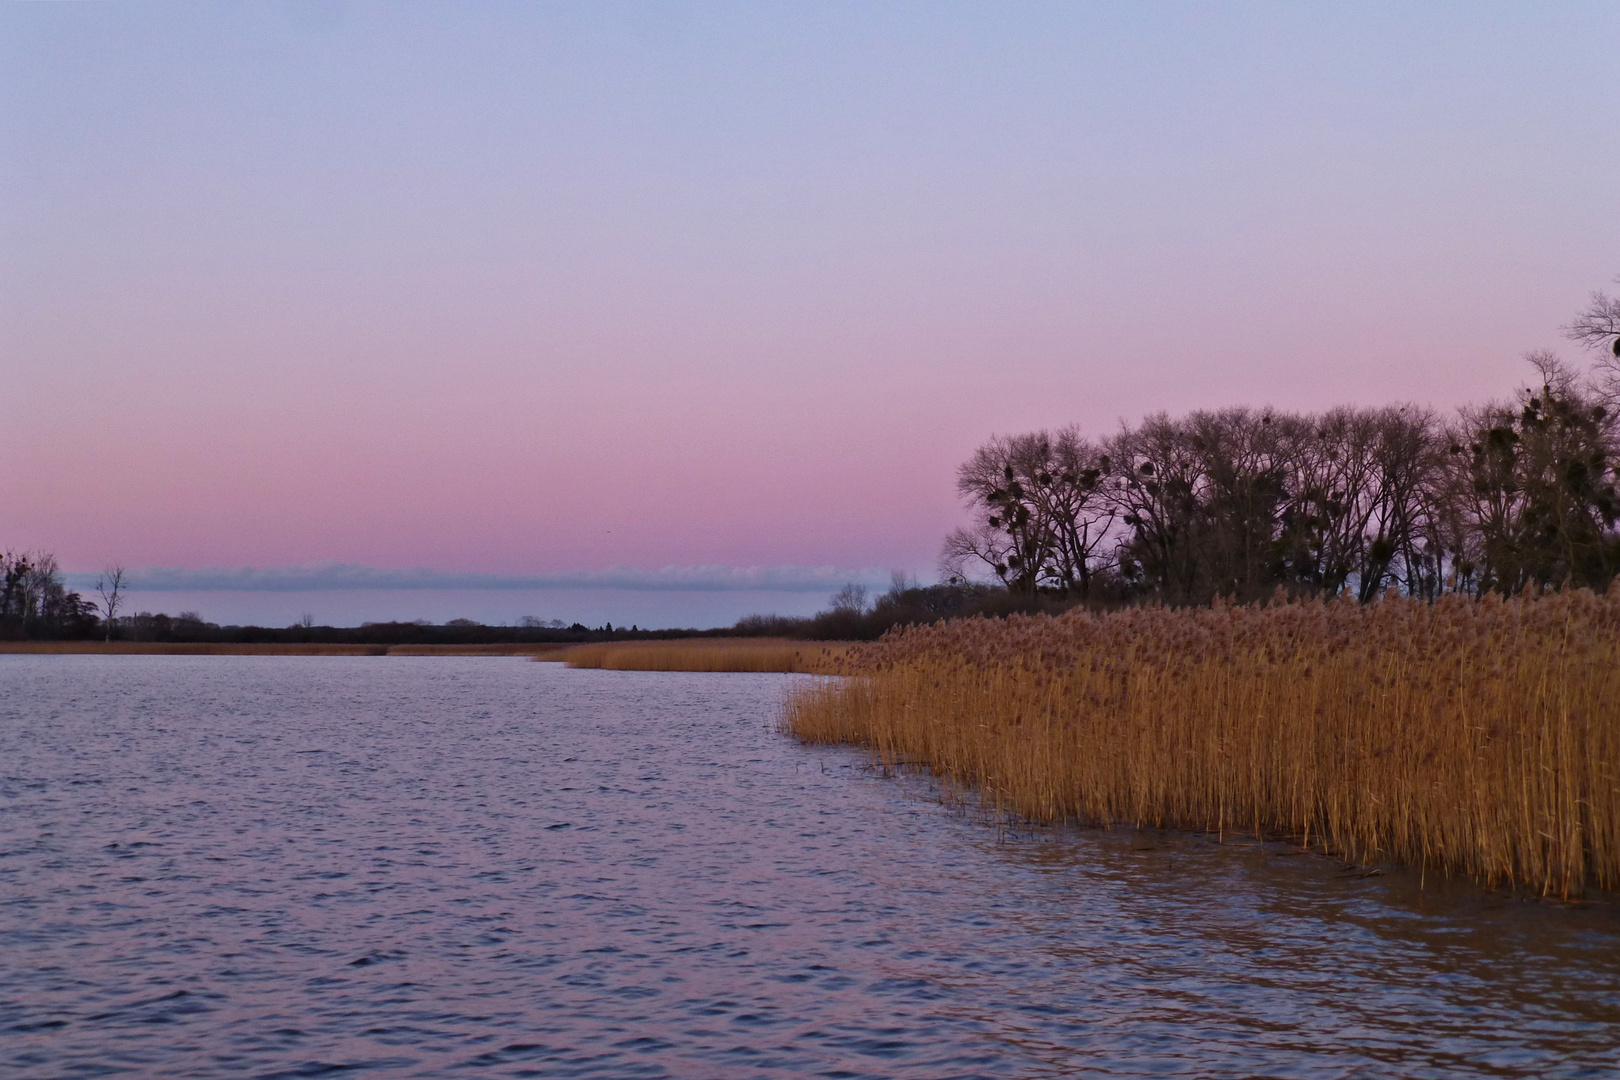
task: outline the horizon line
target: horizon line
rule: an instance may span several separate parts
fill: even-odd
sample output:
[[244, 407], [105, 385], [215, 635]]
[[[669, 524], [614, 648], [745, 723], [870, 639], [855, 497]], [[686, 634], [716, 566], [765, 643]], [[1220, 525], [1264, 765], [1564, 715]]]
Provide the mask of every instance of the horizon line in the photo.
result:
[[[436, 570], [431, 568], [383, 568], [351, 563], [321, 562], [267, 567], [149, 567], [127, 571], [128, 592], [315, 592], [369, 590], [507, 590], [610, 589], [652, 592], [721, 592], [744, 591], [803, 592], [836, 590], [847, 584], [887, 586], [896, 571], [871, 567], [854, 569], [825, 566], [733, 566], [721, 564], [668, 566], [653, 570], [617, 565], [602, 570], [517, 574]], [[93, 589], [100, 574], [93, 571], [64, 572], [70, 588]]]

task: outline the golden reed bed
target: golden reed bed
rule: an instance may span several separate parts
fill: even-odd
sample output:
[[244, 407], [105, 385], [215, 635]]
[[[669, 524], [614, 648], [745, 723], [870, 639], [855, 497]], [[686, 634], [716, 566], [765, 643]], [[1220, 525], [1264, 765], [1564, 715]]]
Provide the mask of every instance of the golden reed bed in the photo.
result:
[[1620, 886], [1620, 593], [1602, 597], [1581, 590], [1541, 599], [1300, 603], [965, 621], [911, 629], [860, 653], [854, 678], [797, 688], [787, 702], [783, 726], [803, 741], [864, 744], [888, 764], [923, 764], [950, 782], [977, 786], [997, 808], [1035, 820], [1116, 823], [1281, 836], [1362, 862], [1393, 861], [1565, 897]]
[[798, 642], [779, 639], [735, 639], [709, 638], [576, 645], [559, 655], [539, 658], [565, 660], [569, 667], [653, 671], [826, 673], [834, 671], [850, 647], [836, 643]]

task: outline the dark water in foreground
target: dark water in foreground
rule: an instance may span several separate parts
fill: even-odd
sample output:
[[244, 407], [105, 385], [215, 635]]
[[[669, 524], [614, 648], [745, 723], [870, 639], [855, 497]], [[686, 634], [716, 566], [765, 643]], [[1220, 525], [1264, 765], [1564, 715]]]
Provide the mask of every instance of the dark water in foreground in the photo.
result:
[[1532, 905], [1457, 887], [1423, 892], [1405, 875], [1354, 879], [1328, 861], [1180, 837], [1145, 845], [1126, 836], [1053, 830], [1013, 835], [931, 801], [925, 781], [875, 778], [852, 752], [802, 748], [770, 730], [787, 677], [578, 671], [508, 659], [0, 657], [0, 1074], [24, 1077], [365, 1075], [502, 1077], [1011, 1076], [1607, 1077], [1620, 1075], [1620, 917], [1615, 908]]

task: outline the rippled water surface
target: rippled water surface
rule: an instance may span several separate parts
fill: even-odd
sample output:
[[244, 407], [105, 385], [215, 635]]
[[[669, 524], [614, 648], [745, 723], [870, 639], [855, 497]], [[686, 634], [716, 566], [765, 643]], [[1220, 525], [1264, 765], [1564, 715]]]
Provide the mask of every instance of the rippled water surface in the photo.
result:
[[1326, 860], [1198, 839], [1058, 830], [1011, 833], [939, 803], [924, 780], [876, 777], [853, 752], [801, 747], [772, 730], [787, 676], [582, 672], [512, 659], [0, 656], [0, 1073], [25, 1077], [362, 1075], [520, 1077], [877, 1077], [1062, 1076], [1559, 1077], [1620, 1075], [1620, 920], [1614, 907], [1533, 904], [1394, 874], [1361, 879]]

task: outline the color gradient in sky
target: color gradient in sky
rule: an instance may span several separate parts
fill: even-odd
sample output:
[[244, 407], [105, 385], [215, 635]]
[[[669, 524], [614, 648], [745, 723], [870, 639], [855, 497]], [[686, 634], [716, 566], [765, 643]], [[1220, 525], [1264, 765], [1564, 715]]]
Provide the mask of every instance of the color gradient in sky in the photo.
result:
[[1248, 403], [1294, 408], [1407, 400], [1443, 407], [1507, 392], [1524, 374], [1522, 351], [1561, 344], [1557, 328], [1620, 268], [1620, 6], [1605, 4], [460, 4], [29, 4], [0, 7], [0, 546], [53, 549], [67, 566], [270, 567], [323, 563], [491, 574], [572, 574], [630, 567], [891, 567], [929, 576], [942, 534], [959, 521], [953, 470], [986, 436], [1075, 421], [1101, 435], [1147, 412]]

